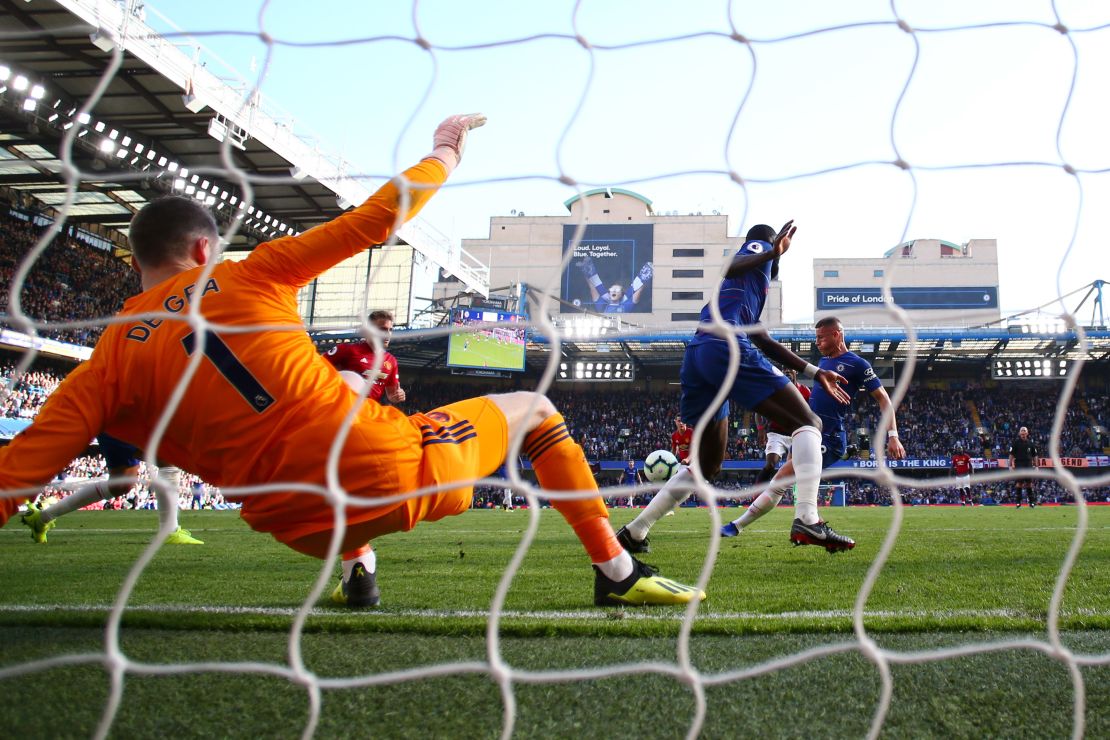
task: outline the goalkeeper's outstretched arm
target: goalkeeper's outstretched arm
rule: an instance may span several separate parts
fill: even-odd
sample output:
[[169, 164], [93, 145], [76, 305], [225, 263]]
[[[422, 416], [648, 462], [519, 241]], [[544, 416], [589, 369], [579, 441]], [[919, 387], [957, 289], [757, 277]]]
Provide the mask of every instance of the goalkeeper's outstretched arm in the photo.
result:
[[394, 230], [416, 215], [437, 191], [461, 161], [469, 130], [484, 125], [486, 118], [479, 113], [450, 116], [434, 131], [432, 151], [419, 162], [382, 187], [360, 206], [298, 236], [278, 239], [257, 248], [243, 264], [269, 282], [299, 288], [333, 266], [365, 249], [386, 242]]

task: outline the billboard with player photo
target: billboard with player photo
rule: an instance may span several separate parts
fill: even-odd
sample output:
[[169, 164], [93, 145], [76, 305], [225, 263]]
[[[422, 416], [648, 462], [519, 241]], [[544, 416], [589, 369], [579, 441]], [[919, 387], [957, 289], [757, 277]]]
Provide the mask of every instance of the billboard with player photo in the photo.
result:
[[563, 254], [573, 250], [569, 263], [563, 272], [560, 298], [578, 308], [599, 313], [648, 313], [652, 312], [653, 246], [653, 224], [596, 224], [587, 226], [578, 242], [573, 242], [577, 226], [568, 223], [563, 229]]

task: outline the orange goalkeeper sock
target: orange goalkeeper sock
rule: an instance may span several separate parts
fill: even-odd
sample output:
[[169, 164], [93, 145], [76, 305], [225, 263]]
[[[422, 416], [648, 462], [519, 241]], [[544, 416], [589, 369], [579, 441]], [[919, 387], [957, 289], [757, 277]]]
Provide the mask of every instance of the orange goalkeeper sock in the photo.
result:
[[[540, 484], [545, 489], [564, 491], [597, 491], [597, 485], [581, 447], [573, 441], [561, 414], [556, 413], [546, 419], [524, 439], [523, 450], [530, 458]], [[569, 523], [582, 543], [594, 564], [608, 563], [624, 555], [623, 549], [617, 541], [608, 520], [608, 511], [601, 497], [596, 495], [589, 498], [572, 500], [553, 500], [552, 505]]]

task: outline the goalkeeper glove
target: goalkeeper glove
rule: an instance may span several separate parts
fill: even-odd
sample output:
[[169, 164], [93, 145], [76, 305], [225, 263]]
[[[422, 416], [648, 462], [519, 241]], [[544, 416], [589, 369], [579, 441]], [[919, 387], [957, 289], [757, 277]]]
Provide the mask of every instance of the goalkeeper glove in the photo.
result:
[[596, 267], [591, 257], [588, 254], [575, 263], [583, 273], [589, 283], [597, 289], [601, 289], [602, 282], [597, 273]]
[[444, 164], [450, 174], [461, 160], [465, 146], [468, 131], [481, 126], [485, 124], [487, 119], [483, 114], [470, 114], [454, 115], [444, 120], [437, 128], [433, 137], [433, 151], [425, 158], [435, 158]]
[[645, 283], [653, 278], [653, 263], [647, 262], [642, 267], [637, 277], [633, 279], [631, 284], [632, 292], [635, 292], [643, 288]]

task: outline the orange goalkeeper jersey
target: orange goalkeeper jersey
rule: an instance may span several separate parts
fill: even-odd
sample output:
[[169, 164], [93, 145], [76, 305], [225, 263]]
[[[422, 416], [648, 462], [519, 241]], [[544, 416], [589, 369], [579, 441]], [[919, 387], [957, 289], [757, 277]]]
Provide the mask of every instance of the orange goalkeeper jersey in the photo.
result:
[[[104, 332], [90, 359], [75, 369], [53, 393], [33, 423], [0, 452], [0, 490], [40, 487], [86, 448], [94, 436], [103, 431], [221, 487], [277, 483], [324, 485], [327, 456], [344, 420], [358, 400], [331, 365], [318, 354], [301, 321], [295, 301], [298, 289], [332, 266], [366, 248], [385, 242], [395, 226], [416, 214], [446, 178], [446, 170], [438, 160], [426, 159], [403, 174], [412, 184], [405, 213], [399, 189], [392, 181], [356, 209], [298, 236], [281, 238], [257, 247], [244, 261], [218, 263], [205, 279], [202, 266], [182, 273], [128, 300], [114, 322]], [[349, 492], [370, 496], [408, 491], [415, 473], [404, 473], [419, 463], [421, 434], [402, 412], [374, 403], [362, 403], [340, 454], [339, 481]], [[280, 496], [244, 497], [243, 517], [254, 526], [269, 532], [283, 515], [283, 500], [298, 487], [271, 487]], [[147, 449], [150, 437], [195, 356], [201, 355], [158, 449]], [[191, 305], [198, 305], [202, 317], [192, 326], [188, 314]]]

